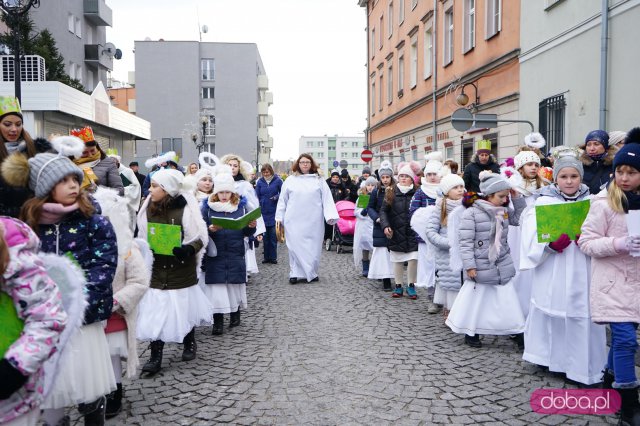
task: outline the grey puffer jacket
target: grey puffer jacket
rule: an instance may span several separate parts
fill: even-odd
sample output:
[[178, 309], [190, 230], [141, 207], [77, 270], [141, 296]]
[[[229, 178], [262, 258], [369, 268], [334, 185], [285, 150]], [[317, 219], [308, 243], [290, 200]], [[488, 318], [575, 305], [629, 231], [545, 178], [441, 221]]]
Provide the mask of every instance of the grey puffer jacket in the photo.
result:
[[480, 284], [501, 285], [507, 284], [515, 275], [516, 271], [511, 257], [507, 238], [509, 225], [518, 225], [520, 215], [526, 206], [524, 197], [513, 198], [514, 209], [507, 209], [508, 218], [502, 222], [501, 249], [495, 262], [489, 261], [489, 253], [490, 247], [495, 237], [496, 220], [491, 211], [492, 205], [484, 200], [478, 200], [463, 213], [460, 224], [459, 236], [460, 244], [460, 253], [466, 278], [466, 271], [470, 269], [476, 269], [477, 274], [475, 281]]
[[124, 186], [118, 168], [116, 160], [110, 157], [105, 157], [96, 165], [92, 169], [98, 179], [97, 184], [101, 186], [105, 186], [117, 190], [120, 196], [124, 196]]
[[[436, 209], [430, 217], [427, 225], [426, 234], [428, 240], [434, 246], [436, 269], [436, 279], [439, 286], [445, 290], [460, 290], [462, 283], [462, 278], [461, 271], [453, 271], [450, 266], [450, 245], [448, 237], [448, 226], [441, 226], [440, 216], [442, 199], [438, 199], [436, 203]], [[447, 200], [447, 213], [449, 214], [457, 207], [462, 205], [461, 199], [457, 201]]]

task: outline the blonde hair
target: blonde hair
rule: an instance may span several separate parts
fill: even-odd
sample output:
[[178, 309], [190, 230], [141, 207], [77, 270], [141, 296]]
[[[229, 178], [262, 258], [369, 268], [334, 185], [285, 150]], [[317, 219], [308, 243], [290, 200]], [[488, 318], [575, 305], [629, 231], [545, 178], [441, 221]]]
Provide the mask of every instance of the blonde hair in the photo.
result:
[[[546, 184], [544, 180], [537, 174], [536, 173], [535, 179], [534, 177], [536, 184], [536, 189], [539, 189], [545, 186], [546, 186]], [[518, 171], [524, 180], [525, 179], [532, 179], [525, 176], [523, 169], [525, 167], [521, 167]]]
[[[614, 175], [614, 179], [612, 179], [607, 189], [607, 200], [610, 208], [617, 213], [621, 213], [622, 214], [626, 213], [625, 206], [628, 206], [628, 201], [626, 196], [623, 190], [616, 184], [615, 179], [615, 173]], [[627, 165], [620, 165], [614, 171], [627, 171], [630, 169], [636, 170], [632, 167]]]

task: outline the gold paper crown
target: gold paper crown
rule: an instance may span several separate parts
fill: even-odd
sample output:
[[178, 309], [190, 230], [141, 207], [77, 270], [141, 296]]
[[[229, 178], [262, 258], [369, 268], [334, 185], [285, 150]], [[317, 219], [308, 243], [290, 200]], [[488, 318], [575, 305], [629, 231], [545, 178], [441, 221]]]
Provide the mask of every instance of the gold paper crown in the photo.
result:
[[489, 140], [481, 140], [477, 142], [476, 147], [476, 151], [484, 150], [489, 151], [491, 151], [491, 141]]
[[14, 113], [21, 116], [22, 114], [20, 106], [18, 99], [12, 96], [5, 97], [0, 95], [0, 117], [10, 113]]
[[86, 143], [95, 141], [95, 139], [93, 131], [91, 127], [88, 126], [81, 129], [75, 129], [71, 130], [70, 134], [79, 138], [84, 142]]

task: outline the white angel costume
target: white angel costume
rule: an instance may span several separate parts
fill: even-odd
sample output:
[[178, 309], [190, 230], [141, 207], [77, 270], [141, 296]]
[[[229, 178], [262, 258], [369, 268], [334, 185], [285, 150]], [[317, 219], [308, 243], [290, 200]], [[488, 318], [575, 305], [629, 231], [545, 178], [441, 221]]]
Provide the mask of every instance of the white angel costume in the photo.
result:
[[362, 268], [361, 262], [363, 258], [363, 251], [366, 250], [370, 252], [374, 251], [372, 234], [373, 232], [373, 222], [368, 215], [362, 215], [364, 210], [366, 214], [366, 208], [357, 208], [353, 211], [356, 217], [356, 224], [354, 233], [353, 248], [353, 254], [356, 270], [361, 270], [358, 268]]
[[428, 240], [426, 236], [426, 232], [430, 216], [435, 212], [435, 205], [418, 208], [413, 214], [410, 223], [411, 227], [424, 242], [418, 244], [417, 282], [415, 284], [416, 287], [430, 288], [435, 286], [435, 277], [436, 267], [434, 247]]

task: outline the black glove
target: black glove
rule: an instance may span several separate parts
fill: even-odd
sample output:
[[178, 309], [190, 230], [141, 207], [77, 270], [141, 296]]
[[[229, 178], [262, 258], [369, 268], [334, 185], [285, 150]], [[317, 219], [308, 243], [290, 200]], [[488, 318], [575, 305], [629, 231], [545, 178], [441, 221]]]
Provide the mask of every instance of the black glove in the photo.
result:
[[184, 261], [191, 257], [195, 255], [195, 249], [190, 245], [182, 245], [181, 247], [177, 247], [173, 248], [173, 254], [178, 260], [183, 261]]
[[28, 377], [24, 375], [10, 364], [5, 358], [0, 361], [0, 400], [6, 400], [15, 392], [23, 386], [27, 381]]

